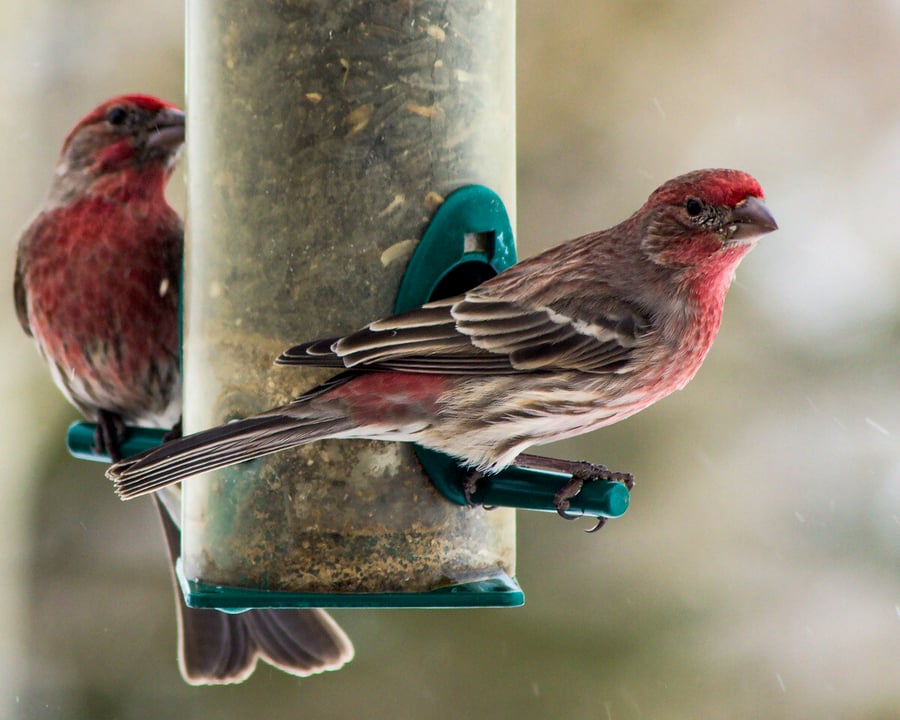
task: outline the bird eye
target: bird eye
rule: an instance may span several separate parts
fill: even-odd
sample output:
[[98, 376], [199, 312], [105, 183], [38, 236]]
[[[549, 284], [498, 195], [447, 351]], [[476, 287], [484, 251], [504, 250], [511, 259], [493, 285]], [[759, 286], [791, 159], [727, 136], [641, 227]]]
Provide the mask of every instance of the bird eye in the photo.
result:
[[695, 218], [700, 215], [703, 209], [702, 203], [697, 198], [689, 198], [685, 203], [685, 209], [689, 217]]
[[110, 109], [107, 114], [106, 119], [108, 123], [114, 126], [119, 126], [123, 124], [129, 115], [126, 110], [119, 106], [117, 106]]

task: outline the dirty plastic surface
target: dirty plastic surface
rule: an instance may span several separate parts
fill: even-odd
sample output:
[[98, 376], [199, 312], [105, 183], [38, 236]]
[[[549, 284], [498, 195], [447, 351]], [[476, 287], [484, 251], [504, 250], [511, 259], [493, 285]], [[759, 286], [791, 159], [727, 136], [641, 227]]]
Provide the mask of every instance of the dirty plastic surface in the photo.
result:
[[[184, 319], [185, 431], [190, 432], [282, 404], [330, 376], [330, 372], [272, 365], [279, 352], [299, 342], [344, 333], [391, 313], [405, 265], [435, 210], [454, 189], [475, 182], [493, 187], [515, 213], [514, 4], [422, 2], [412, 17], [399, 5], [367, 2], [257, 3], [250, 14], [243, 2], [188, 2], [188, 214]], [[303, 593], [374, 593], [423, 592], [515, 574], [515, 517], [512, 509], [493, 512], [455, 506], [433, 489], [409, 445], [363, 441], [323, 441], [185, 481], [183, 565], [186, 578], [210, 585]]]

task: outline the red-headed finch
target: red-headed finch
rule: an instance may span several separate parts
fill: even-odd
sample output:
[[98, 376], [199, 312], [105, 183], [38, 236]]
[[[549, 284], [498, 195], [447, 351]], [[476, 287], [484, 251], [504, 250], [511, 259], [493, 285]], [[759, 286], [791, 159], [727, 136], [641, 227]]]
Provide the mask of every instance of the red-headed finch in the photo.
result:
[[[566, 242], [520, 263], [464, 294], [374, 322], [350, 335], [311, 342], [286, 350], [277, 363], [331, 367], [345, 371], [280, 408], [188, 436], [113, 465], [107, 473], [124, 499], [153, 491], [192, 475], [324, 438], [364, 438], [413, 442], [446, 453], [479, 472], [494, 472], [510, 464], [558, 469], [561, 463], [522, 453], [529, 446], [574, 436], [622, 420], [682, 387], [696, 374], [719, 328], [725, 296], [739, 261], [751, 250], [759, 236], [777, 229], [756, 179], [741, 171], [716, 169], [691, 172], [662, 184], [635, 214], [614, 227]], [[576, 462], [574, 484], [557, 497], [557, 509], [564, 512], [569, 499], [589, 476], [625, 479], [628, 475]]]
[[[85, 417], [98, 423], [96, 446], [116, 460], [127, 425], [170, 428], [180, 419], [181, 407], [178, 350], [178, 298], [183, 242], [182, 221], [165, 200], [164, 189], [185, 139], [184, 114], [175, 107], [148, 95], [128, 95], [106, 101], [83, 118], [65, 139], [46, 203], [20, 237], [14, 283], [15, 308], [24, 331], [33, 337], [59, 388]], [[237, 615], [186, 607], [177, 580], [175, 584], [179, 613], [180, 665], [185, 679], [192, 684], [239, 682], [253, 671], [258, 657], [297, 676], [340, 667], [353, 656], [352, 645], [338, 626], [321, 610], [252, 611]], [[180, 492], [175, 488], [155, 496], [172, 562], [180, 552]]]

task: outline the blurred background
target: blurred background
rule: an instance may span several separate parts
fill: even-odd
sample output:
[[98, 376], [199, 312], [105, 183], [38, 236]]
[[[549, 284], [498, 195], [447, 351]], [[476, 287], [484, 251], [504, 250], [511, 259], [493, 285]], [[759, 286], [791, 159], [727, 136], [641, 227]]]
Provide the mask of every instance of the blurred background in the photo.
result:
[[[344, 670], [300, 681], [262, 665], [245, 685], [197, 690], [182, 684], [177, 668], [172, 597], [156, 520], [147, 502], [119, 503], [97, 465], [73, 460], [62, 447], [66, 425], [76, 418], [15, 321], [10, 290], [0, 310], [4, 363], [0, 420], [2, 582], [0, 586], [0, 716], [23, 718], [302, 717], [428, 718], [896, 718], [900, 701], [900, 206], [900, 3], [890, 0], [853, 3], [713, 2], [677, 3], [520, 0], [518, 21], [518, 239], [521, 256], [625, 218], [663, 179], [706, 166], [739, 167], [758, 177], [781, 228], [744, 261], [728, 299], [723, 328], [706, 364], [688, 389], [618, 426], [549, 449], [554, 454], [590, 459], [635, 472], [638, 482], [629, 513], [594, 536], [549, 514], [519, 513], [519, 575], [528, 603], [520, 610], [336, 612], [357, 646], [357, 658]], [[0, 272], [11, 283], [17, 235], [44, 198], [62, 138], [78, 118], [107, 96], [136, 90], [183, 102], [183, 7], [178, 1], [0, 1], [0, 216], [5, 235]], [[173, 205], [184, 208], [184, 186], [178, 177], [169, 188]]]

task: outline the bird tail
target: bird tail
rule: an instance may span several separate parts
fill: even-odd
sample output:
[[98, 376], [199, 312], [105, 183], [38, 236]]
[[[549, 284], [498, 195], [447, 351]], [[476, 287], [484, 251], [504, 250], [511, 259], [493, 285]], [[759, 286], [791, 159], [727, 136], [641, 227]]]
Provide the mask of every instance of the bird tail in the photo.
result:
[[[237, 614], [224, 613], [217, 610], [190, 608], [185, 603], [180, 584], [173, 575], [178, 616], [179, 664], [185, 681], [193, 685], [239, 683], [252, 673], [259, 659], [293, 675], [302, 676], [337, 669], [352, 659], [354, 652], [352, 643], [343, 631], [325, 611], [318, 609], [256, 609]], [[167, 506], [165, 497], [157, 493], [156, 499], [173, 568], [180, 553], [180, 531]]]
[[351, 428], [352, 422], [346, 416], [316, 417], [305, 418], [297, 412], [296, 403], [267, 413], [232, 422], [164, 443], [158, 447], [138, 454], [113, 464], [105, 473], [114, 483], [117, 494], [125, 500], [160, 490], [187, 477], [259, 457], [328, 437], [332, 437]]

